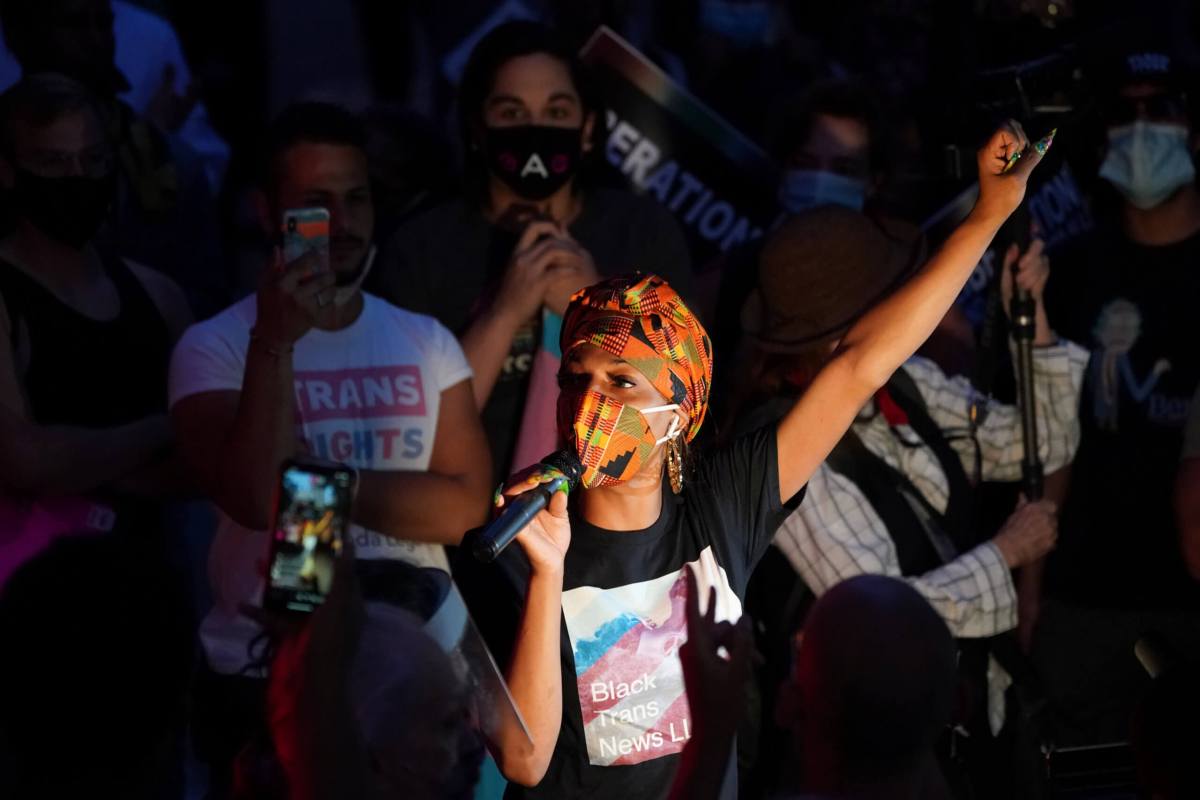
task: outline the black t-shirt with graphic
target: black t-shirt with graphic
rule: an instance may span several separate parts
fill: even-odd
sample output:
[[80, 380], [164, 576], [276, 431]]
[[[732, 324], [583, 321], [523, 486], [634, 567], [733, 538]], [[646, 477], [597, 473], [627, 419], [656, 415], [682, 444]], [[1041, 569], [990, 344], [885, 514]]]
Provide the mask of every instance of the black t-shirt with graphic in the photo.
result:
[[[381, 254], [365, 288], [402, 308], [431, 315], [461, 337], [494, 296], [519, 237], [517, 233], [490, 224], [479, 209], [460, 198], [437, 207], [402, 224]], [[601, 277], [636, 271], [656, 273], [663, 277], [687, 300], [693, 285], [687, 243], [670, 213], [652, 199], [603, 187], [586, 192], [580, 214], [569, 226], [569, 233], [589, 252]], [[494, 462], [494, 476], [497, 482], [509, 474], [534, 359], [542, 336], [539, 316], [527, 322], [514, 337], [502, 371], [481, 414]]]
[[[505, 798], [588, 798], [620, 800], [666, 797], [680, 754], [692, 732], [678, 652], [687, 635], [685, 566], [696, 569], [704, 605], [710, 587], [717, 588], [717, 620], [739, 618], [748, 579], [782, 521], [800, 502], [803, 491], [781, 505], [774, 424], [699, 457], [681, 495], [673, 495], [665, 481], [663, 509], [657, 522], [643, 531], [608, 532], [584, 522], [573, 501], [571, 508], [572, 541], [565, 562], [562, 635], [563, 723], [551, 764], [543, 781], [533, 790], [511, 785]], [[510, 661], [530, 568], [519, 546], [511, 546], [492, 566], [480, 566], [460, 557], [455, 575], [479, 628], [502, 666]], [[737, 793], [732, 769], [721, 797], [732, 799]]]
[[1132, 243], [1108, 229], [1055, 259], [1046, 301], [1051, 324], [1061, 335], [1089, 346], [1092, 352], [1081, 403], [1082, 442], [1073, 466], [1071, 491], [1061, 516], [1059, 546], [1051, 558], [1047, 590], [1061, 598], [1095, 607], [1160, 608], [1197, 604], [1200, 594], [1183, 568], [1172, 509], [1172, 487], [1178, 465], [1188, 405], [1200, 379], [1200, 234], [1168, 246], [1145, 246]]

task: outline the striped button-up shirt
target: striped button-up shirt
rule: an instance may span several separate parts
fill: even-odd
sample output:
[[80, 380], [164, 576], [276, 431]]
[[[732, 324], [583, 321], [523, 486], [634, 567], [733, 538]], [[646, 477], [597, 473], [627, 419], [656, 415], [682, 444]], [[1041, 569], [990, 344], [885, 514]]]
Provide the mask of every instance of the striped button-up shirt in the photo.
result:
[[[842, 580], [860, 574], [901, 575], [896, 549], [881, 518], [855, 483], [823, 464], [809, 481], [805, 502], [783, 524], [773, 541], [817, 596]], [[1020, 414], [1015, 406], [990, 404], [972, 440], [969, 433], [969, 408], [978, 395], [966, 378], [946, 376], [932, 361], [913, 357], [902, 367], [916, 384], [931, 418], [947, 435], [969, 474], [974, 472], [978, 445], [983, 481], [1015, 481], [1020, 478], [1023, 449]], [[934, 606], [956, 637], [989, 637], [1017, 626], [1016, 593], [1009, 568], [995, 545], [987, 541], [923, 575], [905, 577]], [[1035, 387], [1040, 455], [1047, 472], [1071, 462], [1080, 439], [1077, 405], [1089, 353], [1071, 342], [1034, 350]], [[949, 497], [949, 482], [932, 449], [906, 424], [891, 425], [871, 404], [852, 426], [867, 449], [907, 477], [933, 508], [945, 511]]]

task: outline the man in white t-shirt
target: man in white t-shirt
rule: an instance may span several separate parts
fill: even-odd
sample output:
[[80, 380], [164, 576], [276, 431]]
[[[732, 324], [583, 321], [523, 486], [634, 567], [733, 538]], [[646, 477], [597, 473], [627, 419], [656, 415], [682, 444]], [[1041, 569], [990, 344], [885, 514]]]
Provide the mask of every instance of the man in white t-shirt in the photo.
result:
[[432, 318], [404, 311], [359, 290], [370, 264], [374, 218], [361, 123], [343, 109], [323, 104], [302, 104], [283, 111], [268, 139], [261, 205], [264, 228], [274, 231], [286, 209], [320, 206], [331, 212], [329, 270], [311, 253], [287, 265], [277, 255], [267, 267], [257, 293], [188, 330], [173, 353], [170, 375], [170, 407], [181, 450], [220, 511], [219, 529], [208, 560], [215, 605], [200, 629], [221, 720], [210, 747], [200, 743], [220, 785], [226, 760], [239, 750], [238, 715], [253, 725], [262, 685], [231, 677], [245, 674], [255, 658], [249, 648], [260, 629], [239, 611], [239, 605], [260, 602], [271, 503], [281, 461], [303, 453], [348, 464], [360, 471], [351, 532], [358, 559], [401, 559], [421, 566], [448, 568], [442, 544], [457, 544], [463, 533], [486, 519], [491, 461], [471, 390], [471, 371], [454, 336]]

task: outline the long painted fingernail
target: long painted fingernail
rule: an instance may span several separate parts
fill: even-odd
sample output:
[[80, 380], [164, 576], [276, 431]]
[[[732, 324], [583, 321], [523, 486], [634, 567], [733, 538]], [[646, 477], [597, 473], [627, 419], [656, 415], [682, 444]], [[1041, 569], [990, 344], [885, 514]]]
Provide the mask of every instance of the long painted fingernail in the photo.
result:
[[563, 475], [559, 470], [552, 468], [546, 468], [536, 474], [533, 478], [537, 483], [548, 483]]
[[1034, 144], [1034, 148], [1040, 156], [1046, 153], [1053, 143], [1054, 138], [1057, 132], [1057, 128], [1054, 128], [1043, 138]]
[[1022, 155], [1022, 151], [1016, 151], [1010, 157], [1003, 170], [1003, 172], [1007, 172], [1013, 168], [1020, 159]]

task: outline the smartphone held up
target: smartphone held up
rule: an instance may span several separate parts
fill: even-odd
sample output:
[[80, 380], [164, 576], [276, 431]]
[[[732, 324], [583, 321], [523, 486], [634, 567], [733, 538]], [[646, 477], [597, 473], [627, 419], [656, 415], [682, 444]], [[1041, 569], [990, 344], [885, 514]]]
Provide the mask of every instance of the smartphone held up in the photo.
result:
[[330, 270], [330, 213], [327, 209], [319, 207], [288, 209], [283, 214], [281, 229], [281, 242], [283, 263], [290, 264], [310, 252], [316, 253], [320, 265], [317, 271], [324, 272]]
[[310, 613], [323, 602], [331, 587], [336, 559], [340, 556], [348, 529], [355, 482], [354, 471], [345, 465], [309, 460], [292, 459], [285, 462], [281, 468], [270, 535], [267, 581], [262, 606], [270, 611]]

